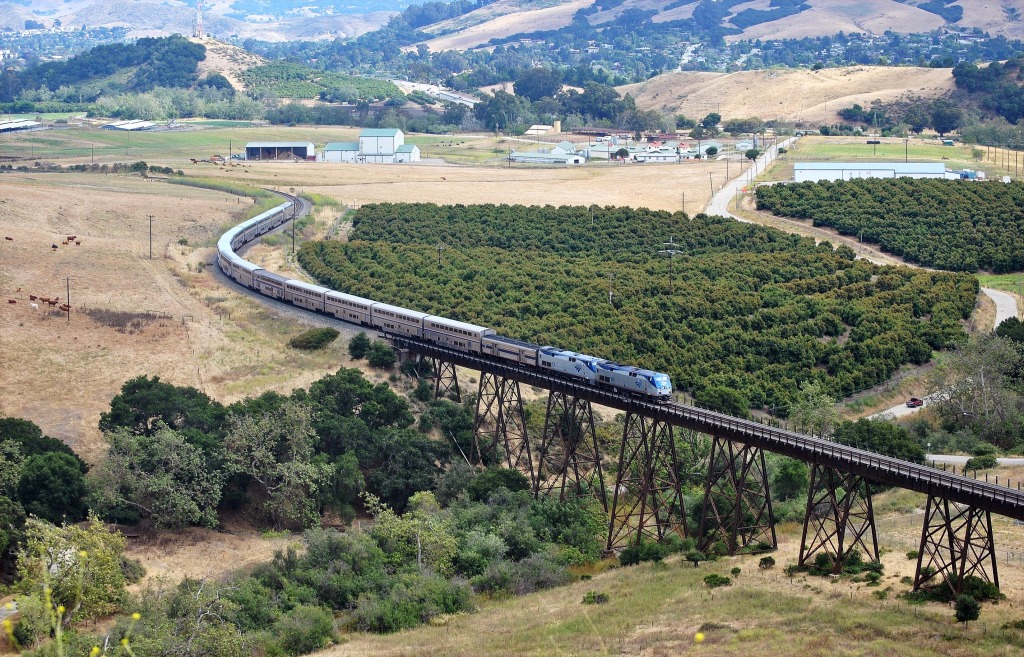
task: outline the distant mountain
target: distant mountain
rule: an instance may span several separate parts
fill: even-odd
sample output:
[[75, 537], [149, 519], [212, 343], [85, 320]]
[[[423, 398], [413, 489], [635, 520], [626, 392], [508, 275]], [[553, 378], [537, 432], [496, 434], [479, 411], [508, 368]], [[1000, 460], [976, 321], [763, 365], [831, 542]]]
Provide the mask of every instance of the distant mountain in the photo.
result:
[[[203, 21], [205, 33], [218, 38], [254, 38], [268, 41], [313, 40], [352, 37], [378, 28], [397, 12], [411, 5], [419, 4], [424, 0], [347, 0], [343, 3], [332, 0], [204, 0]], [[175, 33], [192, 35], [196, 12], [194, 0], [0, 0], [0, 29], [25, 30], [27, 20], [51, 30], [56, 23], [61, 29], [79, 29], [83, 27], [128, 27], [130, 37], [163, 36]]]

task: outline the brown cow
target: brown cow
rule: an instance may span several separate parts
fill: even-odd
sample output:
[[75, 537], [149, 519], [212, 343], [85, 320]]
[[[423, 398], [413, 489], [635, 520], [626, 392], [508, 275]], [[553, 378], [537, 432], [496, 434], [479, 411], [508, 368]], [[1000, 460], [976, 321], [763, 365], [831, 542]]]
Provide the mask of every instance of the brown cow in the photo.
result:
[[51, 307], [57, 305], [58, 301], [56, 300], [52, 300], [47, 302]]
[[5, 236], [5, 240], [10, 241], [14, 241], [14, 238], [9, 236]]
[[72, 241], [76, 239], [76, 236], [74, 235], [68, 235], [67, 238], [68, 241]]
[[38, 300], [38, 297], [39, 296], [30, 294], [30, 299], [31, 301], [35, 301]]
[[81, 245], [81, 240], [75, 240], [76, 247]]
[[16, 300], [10, 299], [8, 301], [9, 304], [16, 304], [17, 302]]

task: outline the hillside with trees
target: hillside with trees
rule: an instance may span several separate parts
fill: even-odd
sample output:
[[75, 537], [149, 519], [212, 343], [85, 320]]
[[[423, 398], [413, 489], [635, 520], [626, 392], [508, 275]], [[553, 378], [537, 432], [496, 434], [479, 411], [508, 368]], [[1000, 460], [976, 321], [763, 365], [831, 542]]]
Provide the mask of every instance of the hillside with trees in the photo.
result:
[[[933, 350], [946, 348], [966, 338], [960, 322], [971, 313], [978, 287], [973, 277], [874, 265], [854, 258], [851, 250], [721, 218], [611, 207], [437, 206], [426, 204], [373, 204], [359, 209], [350, 242], [305, 243], [299, 255], [304, 268], [322, 283], [339, 290], [489, 326], [511, 337], [561, 346], [670, 373], [676, 387], [710, 403], [719, 389], [739, 392], [740, 408], [767, 408], [785, 416], [803, 382], [816, 380], [831, 394], [841, 397], [884, 381], [904, 364], [928, 362]], [[656, 251], [673, 236], [682, 254], [670, 262]], [[436, 244], [445, 244], [439, 266]]]
[[914, 263], [954, 271], [975, 272], [980, 269], [1000, 273], [1024, 270], [1024, 212], [1024, 184], [1017, 182], [1006, 184], [961, 180], [897, 179], [864, 179], [830, 182], [807, 182], [757, 187], [757, 208], [782, 216], [811, 221], [817, 226], [827, 226], [840, 232], [881, 246], [884, 250]]

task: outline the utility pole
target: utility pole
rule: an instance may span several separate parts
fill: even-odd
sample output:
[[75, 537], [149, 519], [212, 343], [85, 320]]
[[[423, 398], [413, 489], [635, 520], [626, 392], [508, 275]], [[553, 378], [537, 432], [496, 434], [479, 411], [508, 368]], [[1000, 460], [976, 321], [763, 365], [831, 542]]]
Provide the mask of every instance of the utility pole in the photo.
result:
[[446, 248], [444, 242], [438, 242], [436, 247], [438, 255], [438, 266], [441, 267], [441, 259], [442, 251]]
[[682, 191], [681, 193], [682, 211], [684, 215], [686, 210], [685, 203], [685, 191]]
[[153, 221], [154, 215], [148, 215], [149, 221], [149, 259], [152, 259], [152, 233]]
[[70, 323], [70, 276], [66, 276], [66, 304], [68, 308], [67, 315], [67, 322]]
[[296, 221], [295, 212], [293, 209], [293, 214], [291, 223], [292, 231], [292, 245], [291, 252], [294, 258], [295, 250], [295, 243]]
[[709, 170], [709, 184], [712, 198], [714, 195], [713, 181], [712, 174]]
[[615, 274], [611, 272], [608, 273], [609, 281], [609, 290], [608, 294], [609, 298], [609, 304], [612, 305], [613, 301], [613, 286]]
[[659, 254], [668, 254], [670, 262], [669, 272], [670, 288], [670, 296], [674, 293], [673, 278], [673, 261], [674, 255], [683, 253], [683, 251], [676, 249], [678, 245], [674, 243], [674, 238], [670, 236], [670, 241], [662, 244], [668, 248], [658, 251]]

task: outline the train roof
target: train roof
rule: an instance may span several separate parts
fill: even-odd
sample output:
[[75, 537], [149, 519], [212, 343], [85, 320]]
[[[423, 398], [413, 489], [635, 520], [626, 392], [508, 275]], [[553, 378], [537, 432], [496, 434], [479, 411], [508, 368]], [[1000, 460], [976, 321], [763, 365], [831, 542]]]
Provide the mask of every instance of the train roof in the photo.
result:
[[324, 294], [329, 298], [344, 300], [367, 305], [372, 305], [376, 303], [375, 301], [354, 295], [334, 290], [329, 290]]
[[296, 279], [287, 279], [286, 284], [301, 288], [318, 294], [323, 294], [329, 291], [329, 288], [327, 288]]
[[461, 329], [466, 331], [477, 332], [477, 333], [492, 330], [487, 327], [480, 326], [435, 315], [428, 315], [423, 319], [428, 320], [438, 320], [442, 323], [447, 326]]
[[421, 319], [428, 316], [430, 314], [419, 311], [409, 309], [380, 302], [373, 302], [373, 310], [382, 310], [399, 313], [402, 313], [414, 318]]
[[543, 348], [541, 346], [536, 344], [495, 334], [487, 336], [487, 338], [494, 341], [498, 341], [521, 347], [531, 348], [539, 350]]
[[277, 283], [283, 286], [289, 279], [274, 272], [266, 270], [262, 270], [260, 277]]
[[221, 252], [234, 252], [231, 243], [235, 237], [253, 225], [259, 223], [275, 213], [292, 206], [290, 201], [264, 212], [234, 227], [223, 234], [218, 241], [218, 250]]

